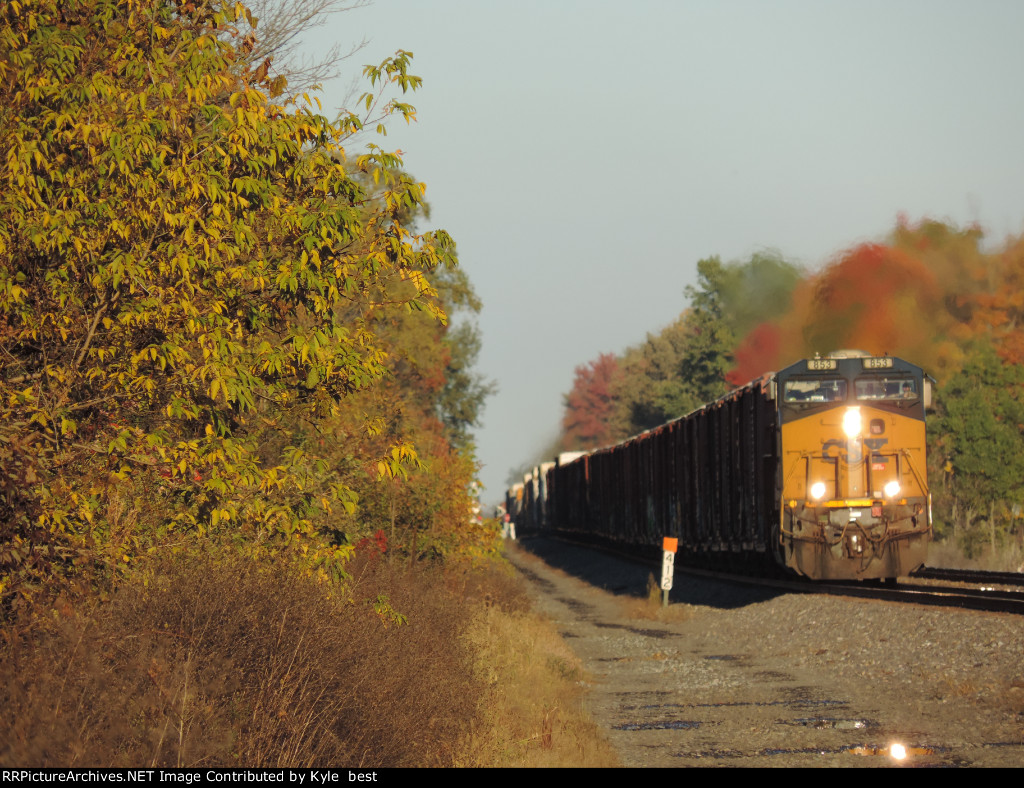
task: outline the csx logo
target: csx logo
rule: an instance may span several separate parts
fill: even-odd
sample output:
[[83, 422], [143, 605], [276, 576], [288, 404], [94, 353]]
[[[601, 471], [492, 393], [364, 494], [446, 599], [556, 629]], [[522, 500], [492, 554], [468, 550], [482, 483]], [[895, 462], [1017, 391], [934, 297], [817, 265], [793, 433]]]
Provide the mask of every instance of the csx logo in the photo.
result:
[[866, 438], [861, 441], [847, 441], [839, 439], [834, 439], [824, 442], [822, 449], [822, 459], [841, 459], [848, 463], [859, 462], [864, 458], [863, 447], [866, 447], [871, 454], [878, 451], [889, 442], [887, 438]]

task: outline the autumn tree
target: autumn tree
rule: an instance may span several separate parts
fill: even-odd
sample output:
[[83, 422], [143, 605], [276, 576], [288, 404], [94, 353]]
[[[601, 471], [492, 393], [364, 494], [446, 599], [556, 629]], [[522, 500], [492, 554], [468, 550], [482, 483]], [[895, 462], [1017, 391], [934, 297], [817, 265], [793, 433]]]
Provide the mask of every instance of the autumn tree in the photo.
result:
[[[347, 437], [336, 442], [347, 484], [360, 495], [358, 511], [337, 518], [347, 540], [358, 544], [378, 530], [387, 541], [389, 550], [412, 558], [426, 556], [461, 557], [479, 555], [492, 548], [491, 539], [497, 533], [487, 525], [470, 520], [477, 469], [471, 437], [490, 387], [471, 369], [479, 346], [471, 323], [441, 324], [424, 312], [410, 311], [398, 304], [378, 310], [373, 319], [374, 330], [387, 353], [387, 374], [377, 386], [351, 397], [340, 417], [330, 422]], [[474, 313], [481, 306], [465, 273], [458, 269], [435, 272], [429, 277], [437, 289], [437, 301], [449, 314]], [[371, 460], [393, 445], [415, 445], [418, 460], [381, 483]], [[361, 437], [361, 425], [368, 419], [374, 426], [372, 433]], [[353, 452], [353, 440], [360, 446]]]
[[684, 291], [691, 307], [681, 316], [678, 327], [670, 326], [662, 335], [680, 335], [672, 344], [679, 349], [676, 374], [682, 391], [677, 397], [678, 405], [663, 415], [677, 417], [724, 394], [729, 388], [743, 384], [767, 370], [758, 368], [762, 359], [740, 354], [739, 340], [769, 318], [787, 310], [793, 288], [803, 275], [802, 270], [774, 252], [757, 252], [748, 259], [723, 263], [717, 256], [698, 261], [698, 282]]
[[687, 287], [684, 293], [689, 305], [675, 321], [617, 357], [609, 353], [576, 370], [574, 388], [566, 398], [562, 446], [574, 448], [608, 444], [678, 418], [726, 393], [730, 385], [748, 382], [733, 378], [737, 339], [788, 305], [791, 291], [804, 272], [775, 253], [755, 253], [749, 260], [723, 263], [716, 257], [699, 260], [697, 285]]
[[975, 281], [973, 289], [957, 293], [953, 307], [963, 325], [962, 336], [969, 337], [986, 336], [996, 348], [998, 354], [1007, 364], [1024, 365], [1024, 237], [1010, 238], [1004, 248], [988, 255], [971, 267]]
[[911, 359], [942, 381], [954, 374], [963, 362], [963, 348], [977, 332], [977, 299], [991, 289], [985, 280], [994, 281], [992, 262], [980, 247], [982, 236], [977, 228], [960, 229], [929, 220], [914, 224], [902, 220], [884, 243], [861, 244], [844, 251], [821, 270], [805, 274], [775, 311], [741, 338], [736, 352], [737, 368], [729, 377], [735, 382], [784, 366], [799, 358], [844, 348], [855, 348], [878, 354], [888, 353]]
[[[443, 230], [414, 237], [400, 217], [423, 200], [423, 186], [400, 172], [400, 159], [372, 145], [357, 157], [343, 147], [360, 125], [351, 115], [332, 123], [305, 102], [278, 104], [283, 86], [265, 67], [247, 63], [259, 24], [241, 4], [160, 0], [36, 0], [0, 7], [0, 139], [5, 154], [0, 192], [0, 456], [7, 470], [0, 493], [0, 560], [5, 598], [54, 570], [87, 564], [113, 566], [169, 535], [227, 534], [263, 545], [303, 545], [312, 566], [333, 569], [348, 549], [332, 535], [327, 513], [354, 506], [354, 495], [313, 444], [291, 441], [279, 425], [302, 422], [315, 433], [346, 397], [375, 383], [387, 372], [387, 357], [373, 328], [373, 312], [400, 287], [402, 302], [444, 321], [427, 273], [454, 262], [454, 246]], [[403, 52], [365, 72], [372, 89], [360, 105], [372, 107], [383, 89], [414, 90], [420, 81], [409, 72], [409, 55]], [[401, 443], [379, 460], [386, 475], [412, 458], [413, 448]], [[413, 108], [392, 99], [385, 111], [409, 116]]]
[[621, 375], [615, 355], [607, 352], [590, 363], [576, 367], [573, 388], [565, 398], [565, 411], [562, 424], [563, 432], [563, 447], [567, 449], [594, 449], [611, 443], [616, 437], [615, 426], [611, 421], [614, 411], [615, 390]]
[[247, 4], [251, 11], [251, 17], [258, 20], [258, 35], [252, 36], [252, 46], [243, 55], [252, 68], [257, 68], [266, 63], [270, 74], [284, 77], [287, 83], [281, 90], [291, 96], [298, 96], [339, 75], [341, 63], [365, 47], [366, 41], [362, 39], [345, 47], [337, 42], [315, 56], [307, 55], [308, 47], [302, 47], [306, 34], [335, 20], [339, 14], [369, 5], [369, 0], [250, 0]]

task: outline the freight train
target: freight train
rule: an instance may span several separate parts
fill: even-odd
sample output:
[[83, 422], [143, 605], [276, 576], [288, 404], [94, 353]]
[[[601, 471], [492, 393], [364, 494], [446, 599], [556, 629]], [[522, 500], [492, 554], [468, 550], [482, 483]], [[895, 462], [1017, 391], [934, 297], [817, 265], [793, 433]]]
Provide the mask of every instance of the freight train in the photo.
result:
[[926, 475], [925, 410], [931, 403], [931, 381], [920, 368], [898, 358], [840, 350], [827, 356], [801, 360], [778, 372], [767, 374], [680, 418], [612, 446], [588, 452], [565, 454], [534, 469], [506, 495], [506, 511], [514, 518], [518, 535], [543, 532], [655, 554], [665, 536], [678, 538], [677, 563], [744, 571], [783, 571], [818, 580], [885, 579], [906, 575], [923, 565], [932, 533], [930, 497]]

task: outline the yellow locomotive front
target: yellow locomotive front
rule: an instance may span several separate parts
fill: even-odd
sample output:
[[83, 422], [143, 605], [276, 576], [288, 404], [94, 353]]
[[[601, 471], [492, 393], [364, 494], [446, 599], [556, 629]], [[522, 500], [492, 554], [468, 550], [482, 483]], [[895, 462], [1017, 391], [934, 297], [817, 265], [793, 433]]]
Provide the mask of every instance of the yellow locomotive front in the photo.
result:
[[826, 358], [805, 359], [776, 374], [775, 387], [780, 424], [781, 528], [777, 557], [786, 566], [813, 579], [855, 579], [888, 578], [906, 575], [924, 564], [931, 535], [930, 499], [926, 477], [925, 408], [930, 404], [930, 383], [920, 368], [893, 357], [875, 357], [856, 351], [841, 351]]

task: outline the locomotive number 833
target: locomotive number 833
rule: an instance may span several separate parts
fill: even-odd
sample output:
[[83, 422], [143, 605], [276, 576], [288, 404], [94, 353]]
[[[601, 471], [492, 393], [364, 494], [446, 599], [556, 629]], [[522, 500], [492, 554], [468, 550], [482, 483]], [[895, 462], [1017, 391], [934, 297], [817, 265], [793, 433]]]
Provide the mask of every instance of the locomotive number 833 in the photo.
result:
[[582, 539], [655, 551], [665, 536], [678, 538], [680, 562], [699, 566], [752, 569], [780, 566], [813, 579], [871, 579], [904, 576], [924, 564], [932, 530], [926, 470], [925, 409], [930, 406], [931, 382], [918, 367], [892, 356], [874, 356], [858, 351], [838, 351], [828, 356], [802, 360], [778, 372], [764, 376], [683, 417], [613, 446], [582, 454], [568, 454], [537, 468], [509, 493], [506, 505], [521, 533], [549, 529]]

